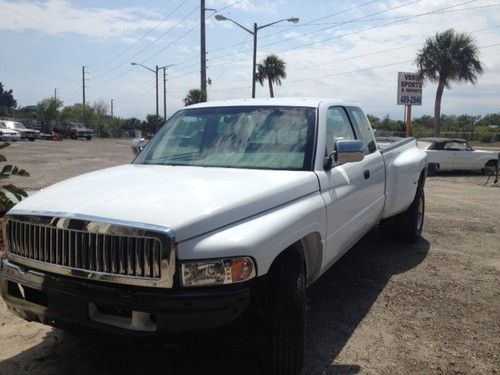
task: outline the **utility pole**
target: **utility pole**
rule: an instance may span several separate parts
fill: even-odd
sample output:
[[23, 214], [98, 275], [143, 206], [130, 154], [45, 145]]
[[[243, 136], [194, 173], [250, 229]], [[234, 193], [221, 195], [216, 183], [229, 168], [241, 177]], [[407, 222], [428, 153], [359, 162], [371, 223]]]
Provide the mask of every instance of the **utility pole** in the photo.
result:
[[158, 118], [159, 114], [159, 102], [158, 85], [158, 72], [159, 68], [157, 64], [155, 69], [156, 81], [156, 115]]
[[200, 74], [201, 84], [201, 89], [206, 95], [207, 91], [207, 87], [206, 66], [206, 41], [205, 18], [205, 11], [206, 13], [205, 4], [205, 0], [200, 0], [200, 60], [200, 64], [201, 70]]
[[167, 117], [166, 97], [166, 66], [165, 66], [161, 69], [163, 69], [163, 89], [164, 113], [164, 121], [166, 121]]
[[83, 103], [84, 108], [86, 104], [85, 93], [85, 66], [82, 66], [82, 80], [83, 102]]
[[253, 54], [252, 75], [252, 98], [255, 98], [256, 92], [256, 65], [257, 45], [257, 36], [258, 28], [257, 23], [254, 23], [253, 35], [254, 39], [253, 48]]
[[57, 90], [58, 89], [54, 88], [54, 99], [58, 100], [57, 99]]
[[111, 99], [111, 104], [110, 108], [111, 114], [111, 118], [114, 118], [113, 113], [113, 99]]

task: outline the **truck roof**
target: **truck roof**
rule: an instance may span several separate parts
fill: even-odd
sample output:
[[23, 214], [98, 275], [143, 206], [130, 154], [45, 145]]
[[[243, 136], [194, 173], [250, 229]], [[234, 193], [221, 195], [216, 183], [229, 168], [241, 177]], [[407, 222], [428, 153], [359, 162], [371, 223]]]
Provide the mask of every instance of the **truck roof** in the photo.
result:
[[291, 97], [287, 98], [277, 98], [235, 99], [220, 101], [207, 102], [195, 104], [185, 108], [199, 108], [216, 107], [239, 106], [281, 106], [304, 107], [318, 107], [320, 103], [326, 101], [333, 105], [341, 105], [358, 106], [357, 103], [340, 99], [328, 98], [304, 97]]

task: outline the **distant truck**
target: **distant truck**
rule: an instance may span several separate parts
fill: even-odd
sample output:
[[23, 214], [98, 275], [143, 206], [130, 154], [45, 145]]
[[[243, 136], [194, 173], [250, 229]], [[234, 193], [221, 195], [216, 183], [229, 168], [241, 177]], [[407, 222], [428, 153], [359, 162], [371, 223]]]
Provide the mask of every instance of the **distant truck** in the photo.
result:
[[93, 130], [88, 128], [83, 124], [75, 123], [68, 123], [54, 128], [54, 131], [62, 135], [63, 138], [72, 138], [70, 139], [84, 138], [90, 141], [94, 135]]
[[227, 101], [197, 104], [178, 111], [148, 143], [133, 163], [82, 175], [46, 188], [22, 201], [7, 213], [5, 233], [6, 252], [0, 262], [0, 285], [3, 298], [14, 312], [25, 319], [58, 326], [79, 325], [123, 333], [142, 335], [216, 328], [230, 324], [244, 314], [258, 323], [269, 342], [272, 374], [299, 374], [303, 363], [306, 320], [306, 287], [312, 284], [371, 229], [378, 224], [394, 238], [413, 243], [420, 238], [424, 220], [424, 187], [426, 176], [426, 153], [416, 146], [415, 139], [403, 139], [379, 151], [369, 121], [357, 104], [333, 99], [288, 98], [284, 99]]

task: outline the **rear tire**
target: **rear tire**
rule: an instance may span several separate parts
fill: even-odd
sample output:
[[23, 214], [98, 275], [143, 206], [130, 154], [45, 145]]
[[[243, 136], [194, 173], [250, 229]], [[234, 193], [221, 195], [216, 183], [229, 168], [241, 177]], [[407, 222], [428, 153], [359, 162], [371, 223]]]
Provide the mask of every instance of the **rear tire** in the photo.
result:
[[415, 243], [420, 239], [424, 223], [425, 203], [425, 195], [423, 190], [419, 187], [417, 190], [414, 200], [408, 209], [400, 214], [395, 216], [394, 219], [395, 229], [396, 233], [402, 241], [409, 243]]
[[280, 256], [272, 267], [270, 276], [270, 299], [268, 337], [271, 348], [271, 358], [272, 374], [281, 375], [293, 375], [300, 374], [303, 366], [304, 356], [305, 326], [305, 307], [306, 303], [305, 294], [306, 281], [305, 264], [302, 254], [298, 251], [290, 251]]

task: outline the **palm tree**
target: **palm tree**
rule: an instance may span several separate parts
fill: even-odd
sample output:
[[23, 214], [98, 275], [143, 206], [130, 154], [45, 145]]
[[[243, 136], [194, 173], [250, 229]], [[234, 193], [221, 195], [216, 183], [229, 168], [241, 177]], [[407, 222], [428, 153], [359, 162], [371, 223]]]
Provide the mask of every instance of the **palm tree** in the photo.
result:
[[199, 89], [190, 89], [185, 98], [183, 99], [185, 106], [187, 106], [198, 103], [205, 102], [207, 101], [207, 96], [205, 92]]
[[419, 71], [419, 75], [421, 79], [427, 78], [429, 81], [438, 83], [435, 101], [434, 116], [434, 135], [439, 137], [441, 128], [441, 101], [444, 88], [450, 88], [451, 82], [462, 82], [475, 84], [478, 76], [484, 71], [478, 58], [479, 54], [478, 47], [472, 37], [466, 33], [459, 33], [452, 29], [449, 29], [441, 33], [437, 33], [433, 38], [427, 38], [422, 49], [418, 51], [416, 61]]
[[281, 85], [281, 80], [286, 78], [286, 65], [285, 61], [281, 59], [277, 56], [272, 54], [265, 58], [262, 62], [257, 65], [257, 69], [256, 78], [263, 87], [264, 82], [267, 78], [269, 85], [270, 97], [274, 98], [273, 83]]

